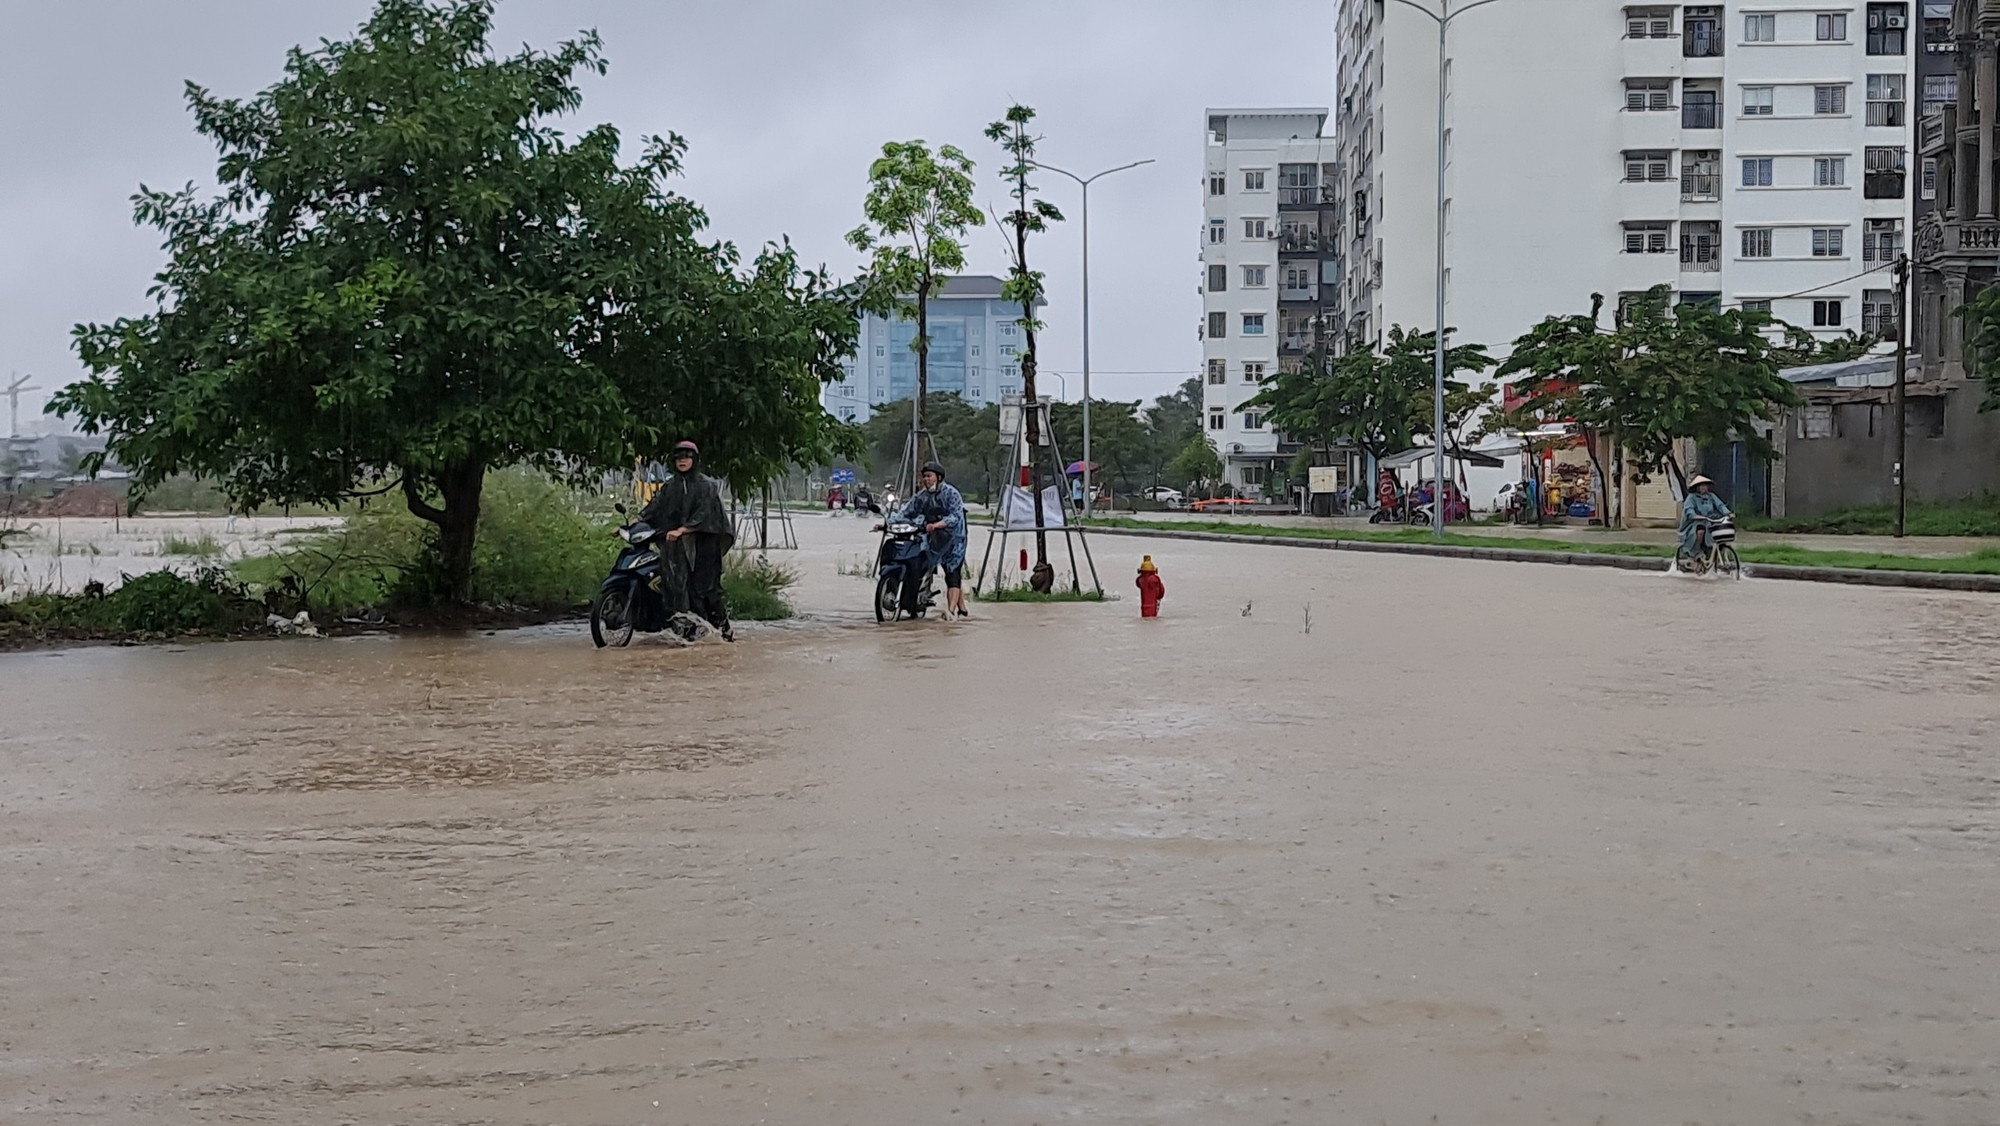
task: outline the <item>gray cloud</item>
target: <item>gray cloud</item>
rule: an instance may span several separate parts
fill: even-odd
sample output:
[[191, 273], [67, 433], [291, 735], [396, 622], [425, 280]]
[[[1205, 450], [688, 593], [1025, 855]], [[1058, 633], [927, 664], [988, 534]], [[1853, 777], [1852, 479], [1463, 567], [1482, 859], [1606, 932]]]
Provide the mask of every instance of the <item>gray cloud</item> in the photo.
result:
[[[1044, 160], [1084, 173], [1148, 156], [1159, 163], [1101, 181], [1092, 189], [1093, 358], [1097, 394], [1131, 399], [1163, 393], [1195, 370], [1201, 109], [1206, 105], [1325, 104], [1331, 89], [1331, 5], [1321, 0], [1024, 0], [1006, 6], [927, 0], [681, 0], [502, 0], [496, 43], [548, 45], [585, 27], [600, 31], [612, 68], [607, 78], [588, 77], [578, 127], [610, 121], [628, 136], [677, 131], [691, 142], [683, 190], [709, 210], [715, 233], [749, 250], [787, 234], [809, 259], [848, 274], [858, 263], [841, 236], [858, 222], [867, 165], [886, 139], [957, 143], [978, 161], [982, 198], [997, 202], [999, 155], [980, 130], [1015, 100], [1039, 109]], [[287, 47], [347, 36], [369, 11], [365, 0], [71, 0], [0, 5], [0, 224], [0, 370], [19, 369], [51, 388], [80, 374], [68, 341], [72, 324], [144, 312], [146, 286], [160, 259], [155, 234], [131, 226], [128, 198], [141, 181], [159, 187], [210, 179], [214, 154], [192, 131], [180, 95], [186, 79], [232, 95], [248, 95], [277, 79]], [[1079, 229], [1074, 184], [1051, 175], [1044, 187], [1071, 217], [1030, 251], [1049, 275], [1051, 298], [1043, 359], [1079, 394]], [[973, 270], [1002, 273], [1001, 236], [990, 228], [973, 234]]]

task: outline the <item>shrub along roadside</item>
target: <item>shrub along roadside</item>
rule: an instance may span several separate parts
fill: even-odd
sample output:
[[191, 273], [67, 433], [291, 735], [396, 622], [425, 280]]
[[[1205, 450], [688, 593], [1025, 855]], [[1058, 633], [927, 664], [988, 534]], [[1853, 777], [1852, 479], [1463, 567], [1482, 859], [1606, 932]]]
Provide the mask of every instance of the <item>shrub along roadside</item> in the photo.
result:
[[189, 579], [166, 569], [131, 577], [109, 593], [94, 588], [83, 595], [35, 595], [0, 603], [0, 643], [113, 638], [150, 639], [184, 635], [230, 635], [261, 624], [266, 612], [251, 596], [251, 592], [223, 569], [203, 568]]

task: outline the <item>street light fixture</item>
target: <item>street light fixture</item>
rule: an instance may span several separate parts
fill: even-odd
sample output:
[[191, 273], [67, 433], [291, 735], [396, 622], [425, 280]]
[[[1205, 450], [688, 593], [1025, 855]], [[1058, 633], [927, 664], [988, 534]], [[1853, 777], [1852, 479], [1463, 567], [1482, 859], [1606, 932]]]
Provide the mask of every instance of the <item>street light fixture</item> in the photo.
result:
[[1437, 465], [1433, 525], [1434, 538], [1442, 541], [1449, 508], [1444, 499], [1446, 452], [1445, 418], [1446, 344], [1444, 335], [1446, 250], [1445, 240], [1446, 99], [1447, 31], [1452, 21], [1470, 11], [1499, 0], [1473, 0], [1453, 10], [1450, 0], [1437, 0], [1440, 10], [1434, 11], [1413, 0], [1392, 0], [1433, 20], [1438, 30], [1436, 119], [1437, 175], [1434, 355], [1434, 452]]
[[1091, 388], [1090, 379], [1089, 256], [1088, 189], [1092, 182], [1107, 175], [1153, 163], [1152, 157], [1083, 176], [1045, 163], [1035, 162], [1036, 167], [1068, 177], [1080, 185], [1082, 196], [1081, 214], [1082, 232], [1082, 483], [1084, 498], [1084, 515], [1088, 515], [1089, 507], [1093, 504], [1090, 415]]

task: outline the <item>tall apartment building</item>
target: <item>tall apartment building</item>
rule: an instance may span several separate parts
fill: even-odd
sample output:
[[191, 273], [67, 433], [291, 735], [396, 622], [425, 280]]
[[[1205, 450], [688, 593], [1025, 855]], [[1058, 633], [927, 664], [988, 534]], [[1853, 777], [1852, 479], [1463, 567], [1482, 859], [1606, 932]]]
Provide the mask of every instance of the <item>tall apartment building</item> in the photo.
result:
[[[1545, 315], [1586, 310], [1592, 293], [1627, 298], [1664, 283], [1682, 298], [1764, 307], [1780, 319], [1826, 336], [1849, 330], [1887, 334], [1895, 328], [1889, 264], [1902, 247], [1911, 217], [1911, 100], [1920, 38], [1907, 0], [1732, 0], [1710, 4], [1621, 4], [1611, 0], [1500, 0], [1453, 20], [1443, 78], [1446, 95], [1446, 320], [1461, 340], [1503, 347]], [[1378, 343], [1389, 324], [1428, 329], [1434, 320], [1437, 26], [1421, 14], [1383, 0], [1339, 0], [1336, 128], [1349, 215], [1341, 315], [1347, 339]]]
[[1200, 260], [1204, 316], [1200, 331], [1203, 352], [1205, 428], [1224, 461], [1231, 485], [1256, 487], [1297, 452], [1255, 412], [1238, 411], [1266, 379], [1302, 359], [1337, 306], [1334, 296], [1340, 284], [1341, 199], [1334, 141], [1320, 136], [1329, 112], [1324, 108], [1208, 109], [1205, 120], [1204, 205]]
[[[1020, 354], [1026, 343], [1019, 327], [1020, 305], [1002, 299], [1002, 279], [988, 275], [965, 275], [949, 278], [927, 303], [929, 336], [928, 388], [931, 392], [958, 394], [975, 408], [1021, 392]], [[856, 354], [842, 362], [843, 378], [822, 388], [822, 404], [829, 413], [846, 421], [863, 421], [890, 402], [911, 399], [916, 393], [917, 357], [911, 346], [918, 328], [914, 319], [863, 314]]]

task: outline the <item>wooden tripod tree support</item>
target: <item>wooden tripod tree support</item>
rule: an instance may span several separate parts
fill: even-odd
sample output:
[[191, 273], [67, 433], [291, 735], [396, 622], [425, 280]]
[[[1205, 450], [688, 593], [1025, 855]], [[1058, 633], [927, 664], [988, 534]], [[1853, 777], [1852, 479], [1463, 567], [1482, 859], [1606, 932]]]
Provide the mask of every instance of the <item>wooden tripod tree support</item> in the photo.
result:
[[[1059, 510], [1065, 514], [1062, 525], [1054, 526], [1009, 527], [1004, 488], [989, 527], [989, 536], [973, 591], [975, 597], [987, 589], [987, 577], [997, 555], [998, 567], [993, 572], [992, 592], [1004, 590], [1009, 536], [1042, 538], [1051, 533], [1062, 533], [1071, 569], [1070, 591], [1082, 593], [1077, 553], [1081, 547], [1084, 567], [1088, 568], [1094, 593], [1101, 597], [1104, 591], [1088, 543], [1085, 527], [1076, 522], [1078, 516], [1058, 499]], [[1025, 403], [1011, 438], [1010, 476], [1015, 487], [1037, 489], [1030, 502], [1037, 505], [1037, 523], [1042, 522], [1038, 475], [1031, 472], [1035, 455], [1027, 439], [1031, 412], [1045, 414], [1048, 404], [1040, 401], [1031, 407]], [[1038, 429], [1051, 466], [1050, 480], [1063, 481], [1065, 465], [1055, 438], [1044, 417]], [[1019, 485], [1025, 479], [1031, 484]]]

